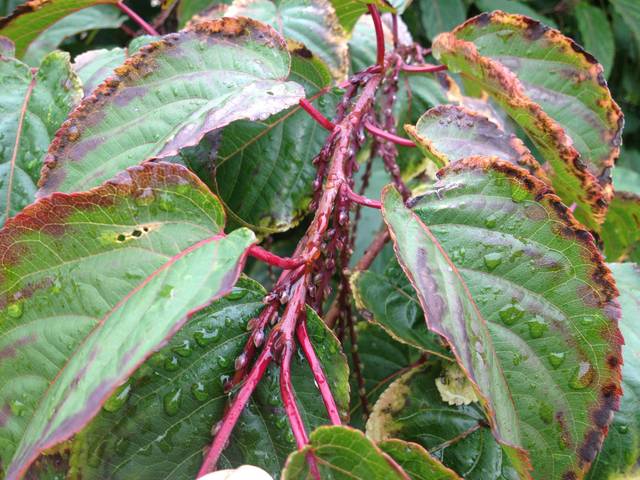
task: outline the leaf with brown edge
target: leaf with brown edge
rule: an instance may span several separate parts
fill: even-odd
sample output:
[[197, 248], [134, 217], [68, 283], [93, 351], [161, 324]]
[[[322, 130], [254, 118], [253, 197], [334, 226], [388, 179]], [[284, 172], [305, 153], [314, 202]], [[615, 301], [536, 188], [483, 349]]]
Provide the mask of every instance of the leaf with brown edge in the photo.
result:
[[294, 82], [286, 81], [290, 67], [290, 57], [284, 41], [272, 28], [247, 18], [226, 18], [199, 23], [144, 47], [134, 55], [77, 107], [58, 132], [49, 149], [40, 181], [40, 197], [56, 191], [70, 192], [86, 190], [110, 178], [123, 169], [151, 158], [161, 158], [176, 154], [179, 149], [197, 144], [206, 133], [242, 119], [263, 120], [297, 103], [304, 95], [303, 87]]
[[505, 133], [498, 125], [484, 115], [461, 106], [449, 105], [442, 105], [431, 109], [421, 116], [416, 125], [405, 125], [405, 130], [415, 141], [418, 146], [439, 168], [467, 157], [476, 155], [495, 156], [526, 169], [532, 174], [539, 178], [546, 180], [546, 175], [540, 165], [522, 141], [514, 135]]
[[20, 61], [12, 58], [0, 58], [0, 84], [4, 88], [0, 94], [0, 198], [0, 227], [9, 218], [34, 201], [41, 167], [47, 149], [56, 132], [75, 104], [80, 101], [82, 94], [81, 83], [71, 67], [69, 53], [57, 51], [46, 55], [36, 72]]
[[521, 476], [529, 478], [530, 465], [528, 457], [522, 446], [521, 427], [517, 420], [517, 414], [485, 320], [476, 305], [465, 283], [457, 269], [428, 228], [417, 215], [404, 205], [400, 194], [394, 187], [387, 187], [382, 194], [382, 213], [394, 243], [394, 249], [402, 267], [416, 291], [429, 329], [440, 335], [448, 342], [457, 361], [464, 370], [482, 404], [496, 439], [503, 445], [504, 449]]
[[270, 25], [284, 37], [301, 43], [310, 51], [327, 64], [334, 78], [338, 81], [345, 81], [348, 71], [349, 63], [347, 43], [347, 35], [337, 18], [335, 10], [329, 0], [235, 0], [225, 12], [225, 17], [249, 17]]
[[524, 16], [507, 14], [497, 11], [490, 14], [482, 14], [469, 20], [449, 33], [440, 34], [434, 43], [434, 55], [454, 71], [475, 82], [492, 96], [523, 129], [532, 140], [552, 169], [549, 175], [556, 191], [566, 204], [577, 203], [576, 216], [592, 230], [599, 231], [612, 191], [610, 179], [611, 169], [619, 151], [623, 121], [622, 113], [610, 94], [600, 66], [595, 59], [574, 42], [560, 33]]
[[[390, 226], [403, 233], [418, 228], [419, 238], [429, 237], [440, 253], [420, 260], [420, 269], [415, 257], [401, 258], [402, 264], [414, 277], [435, 271], [451, 278], [453, 283], [428, 291], [432, 314], [450, 314], [459, 312], [449, 292], [469, 295], [488, 326], [498, 359], [496, 367], [502, 370], [515, 408], [523, 446], [530, 454], [534, 478], [546, 479], [582, 478], [601, 446], [613, 413], [619, 406], [622, 337], [617, 324], [619, 318], [618, 293], [611, 275], [591, 236], [547, 185], [518, 167], [495, 158], [472, 157], [448, 166], [439, 173], [440, 179], [421, 196], [411, 201], [411, 211], [406, 213], [400, 201], [395, 206], [405, 221]], [[426, 249], [420, 242], [404, 246], [410, 240], [402, 238], [404, 249]], [[449, 294], [445, 301], [436, 299], [444, 290]], [[459, 277], [451, 277], [457, 270]]]
[[30, 0], [18, 6], [12, 14], [0, 19], [0, 35], [10, 38], [15, 44], [17, 58], [21, 58], [27, 50], [30, 44], [36, 40], [41, 33], [61, 19], [77, 11], [99, 4], [116, 4], [119, 0]]
[[231, 290], [240, 273], [248, 247], [256, 240], [252, 232], [241, 228], [225, 236], [223, 230], [225, 219], [221, 203], [196, 176], [181, 166], [158, 162], [132, 167], [104, 185], [84, 193], [56, 194], [38, 201], [10, 220], [0, 232], [0, 243], [3, 253], [0, 265], [0, 366], [2, 427], [0, 431], [0, 455], [7, 479], [18, 479], [38, 454], [77, 433], [98, 411], [113, 390], [184, 324], [191, 314]]

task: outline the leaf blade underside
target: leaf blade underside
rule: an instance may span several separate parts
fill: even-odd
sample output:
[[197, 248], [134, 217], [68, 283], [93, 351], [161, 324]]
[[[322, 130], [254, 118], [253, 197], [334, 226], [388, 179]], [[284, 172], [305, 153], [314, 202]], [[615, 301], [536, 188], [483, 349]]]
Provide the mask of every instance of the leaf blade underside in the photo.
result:
[[162, 162], [131, 168], [112, 181], [91, 191], [72, 195], [58, 194], [40, 200], [10, 221], [0, 233], [0, 243], [7, 246], [1, 267], [0, 314], [1, 351], [4, 358], [0, 372], [5, 384], [0, 400], [3, 410], [19, 401], [22, 407], [3, 417], [2, 459], [7, 466], [7, 478], [17, 478], [40, 451], [56, 444], [79, 430], [97, 411], [113, 389], [120, 385], [137, 366], [184, 323], [190, 314], [231, 289], [241, 270], [247, 249], [255, 240], [251, 231], [241, 229], [224, 236], [224, 212], [219, 202], [197, 178], [182, 167]]
[[290, 59], [283, 39], [270, 27], [249, 19], [227, 18], [196, 24], [178, 33], [171, 34], [143, 48], [129, 59], [89, 97], [84, 99], [56, 135], [45, 160], [38, 195], [43, 196], [56, 191], [68, 192], [85, 190], [101, 183], [123, 169], [149, 159], [174, 155], [182, 148], [197, 144], [206, 133], [240, 119], [262, 120], [298, 102], [304, 95], [303, 87], [294, 82], [288, 82]]

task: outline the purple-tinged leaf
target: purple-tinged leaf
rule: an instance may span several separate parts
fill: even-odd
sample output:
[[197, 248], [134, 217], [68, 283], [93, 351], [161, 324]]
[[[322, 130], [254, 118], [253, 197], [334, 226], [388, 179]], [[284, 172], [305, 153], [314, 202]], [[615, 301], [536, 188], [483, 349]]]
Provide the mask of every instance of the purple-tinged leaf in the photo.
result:
[[255, 240], [252, 232], [241, 228], [226, 236], [223, 231], [224, 215], [222, 205], [197, 178], [183, 167], [159, 162], [131, 168], [104, 185], [85, 193], [57, 194], [41, 199], [8, 222], [0, 233], [0, 244], [4, 253], [0, 265], [0, 377], [3, 387], [0, 397], [0, 411], [4, 412], [0, 432], [0, 452], [7, 479], [18, 479], [38, 454], [75, 434], [95, 415], [114, 389], [123, 383], [141, 362], [165, 343], [184, 323], [190, 314], [231, 290], [242, 268], [247, 249]]

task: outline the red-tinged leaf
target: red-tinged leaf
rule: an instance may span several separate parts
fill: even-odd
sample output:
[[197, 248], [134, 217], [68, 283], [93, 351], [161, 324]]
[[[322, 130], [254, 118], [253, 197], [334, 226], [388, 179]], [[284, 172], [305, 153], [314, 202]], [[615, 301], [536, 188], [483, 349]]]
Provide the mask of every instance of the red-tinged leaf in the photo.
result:
[[297, 103], [304, 95], [304, 88], [295, 82], [286, 81], [290, 67], [290, 57], [284, 40], [270, 27], [246, 18], [226, 18], [197, 24], [142, 48], [89, 96], [85, 98], [58, 132], [48, 152], [39, 186], [40, 197], [56, 191], [82, 191], [100, 184], [125, 168], [149, 159], [175, 155], [182, 148], [198, 144], [205, 134], [237, 120], [263, 120]]
[[532, 140], [551, 168], [550, 177], [554, 188], [566, 204], [577, 203], [576, 216], [591, 229], [598, 230], [613, 192], [611, 185], [611, 170], [619, 152], [623, 122], [622, 112], [611, 96], [604, 77], [602, 67], [597, 60], [569, 38], [527, 17], [497, 12], [476, 16], [450, 32], [442, 34], [434, 41], [434, 55], [450, 68], [488, 92], [523, 129]]
[[431, 232], [415, 213], [403, 205], [402, 197], [397, 190], [389, 187], [383, 191], [383, 216], [389, 228], [400, 263], [415, 289], [425, 314], [425, 318], [429, 329], [442, 336], [449, 344], [458, 362], [465, 371], [484, 407], [495, 436], [503, 444], [508, 455], [522, 476], [528, 478], [529, 461], [522, 447], [523, 442], [515, 408], [486, 322], [479, 311], [460, 274]]
[[85, 8], [100, 4], [116, 4], [119, 0], [30, 0], [18, 6], [12, 14], [0, 20], [0, 35], [10, 38], [15, 44], [17, 57], [21, 58], [25, 53], [32, 42], [37, 39], [39, 35], [51, 26], [68, 15]]
[[240, 273], [248, 246], [254, 242], [254, 235], [244, 228], [224, 235], [224, 213], [220, 202], [196, 177], [183, 167], [159, 162], [131, 168], [104, 185], [85, 193], [53, 195], [40, 200], [9, 221], [0, 233], [3, 255], [0, 265], [0, 382], [4, 385], [0, 395], [1, 422], [0, 453], [7, 479], [19, 478], [39, 453], [68, 438], [83, 427], [97, 412], [113, 390], [125, 381], [137, 366], [169, 339], [194, 312], [231, 290]]
[[[488, 357], [493, 343], [498, 362], [488, 366], [503, 372], [516, 413], [515, 425], [519, 430], [522, 445], [530, 454], [535, 479], [582, 478], [601, 447], [614, 411], [619, 406], [622, 338], [618, 325], [619, 311], [616, 285], [591, 236], [546, 185], [520, 168], [494, 158], [474, 157], [454, 163], [440, 172], [440, 179], [424, 195], [413, 200], [409, 210], [393, 197], [393, 219], [387, 213], [387, 221], [394, 232], [401, 263], [414, 283], [423, 301], [428, 324], [444, 329], [453, 350], [470, 351], [472, 361], [477, 355]], [[452, 320], [459, 317], [475, 319], [479, 312], [481, 323], [488, 326], [491, 342], [477, 343], [478, 333], [466, 325], [456, 326]], [[470, 313], [464, 310], [471, 302], [476, 306]], [[467, 338], [459, 332], [466, 328]]]
[[69, 113], [74, 105], [80, 101], [82, 94], [80, 82], [72, 70], [68, 53], [56, 51], [51, 53], [44, 58], [37, 71], [33, 71], [25, 64], [13, 58], [0, 58], [0, 84], [4, 88], [0, 95], [0, 110], [2, 114], [0, 118], [0, 227], [8, 219], [35, 200], [36, 186], [46, 151], [54, 135]]
[[413, 138], [420, 149], [439, 167], [452, 163], [473, 155], [496, 156], [511, 163], [521, 166], [539, 178], [546, 179], [546, 175], [535, 158], [521, 140], [514, 135], [505, 133], [498, 125], [484, 115], [461, 106], [449, 105], [442, 105], [429, 110], [420, 118], [415, 126], [405, 125], [406, 132]]

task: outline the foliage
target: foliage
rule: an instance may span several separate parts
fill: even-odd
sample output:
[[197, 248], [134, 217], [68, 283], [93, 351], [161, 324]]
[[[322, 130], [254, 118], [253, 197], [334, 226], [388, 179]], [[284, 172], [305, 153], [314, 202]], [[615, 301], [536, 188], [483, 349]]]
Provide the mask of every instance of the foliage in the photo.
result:
[[637, 312], [640, 301], [640, 159], [637, 77], [640, 57], [640, 9], [634, 0], [560, 2], [501, 0], [209, 0], [124, 3], [116, 0], [10, 0], [0, 5], [0, 297], [0, 478], [192, 479], [216, 469], [252, 464], [281, 479], [443, 480], [468, 479], [615, 479], [637, 474], [640, 450]]

